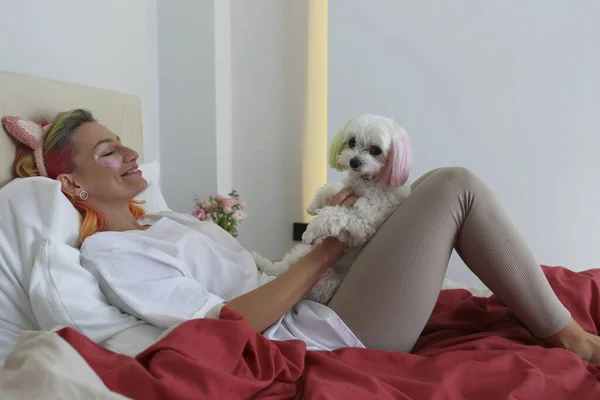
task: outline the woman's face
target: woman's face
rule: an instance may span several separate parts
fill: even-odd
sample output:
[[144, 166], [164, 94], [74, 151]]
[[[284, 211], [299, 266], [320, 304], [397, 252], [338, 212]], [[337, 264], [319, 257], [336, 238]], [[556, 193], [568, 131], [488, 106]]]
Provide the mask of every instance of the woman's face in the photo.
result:
[[131, 200], [147, 187], [147, 182], [138, 169], [137, 161], [139, 154], [133, 150], [121, 144], [120, 139], [112, 132], [103, 125], [93, 122], [86, 122], [74, 133], [74, 171], [59, 177], [66, 192], [78, 197], [85, 190], [88, 194], [87, 202], [101, 209], [105, 206], [121, 203]]

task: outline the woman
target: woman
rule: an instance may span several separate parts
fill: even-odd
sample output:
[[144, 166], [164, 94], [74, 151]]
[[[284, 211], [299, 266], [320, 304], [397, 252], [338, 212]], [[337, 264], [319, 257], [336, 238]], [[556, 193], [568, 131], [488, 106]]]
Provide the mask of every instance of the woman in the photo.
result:
[[[201, 222], [187, 216], [175, 214], [142, 218], [143, 210], [131, 200], [148, 185], [137, 169], [137, 153], [121, 144], [117, 136], [99, 123], [86, 110], [73, 110], [58, 115], [47, 131], [43, 148], [47, 176], [61, 181], [63, 190], [83, 216], [81, 229], [83, 265], [96, 276], [110, 303], [147, 322], [166, 329], [190, 318], [217, 317], [224, 304], [242, 315], [253, 329], [272, 339], [302, 339], [313, 349], [330, 349], [351, 346], [410, 352], [434, 308], [452, 250], [456, 249], [469, 268], [495, 293], [503, 300], [530, 331], [550, 346], [564, 348], [595, 364], [600, 364], [600, 338], [584, 331], [554, 294], [539, 265], [491, 191], [476, 175], [462, 168], [443, 168], [428, 173], [413, 184], [413, 192], [385, 223], [364, 249], [328, 306], [302, 300], [303, 295], [316, 283], [323, 271], [342, 255], [345, 245], [331, 237], [318, 245], [287, 272], [278, 278], [268, 277], [258, 272], [249, 253], [215, 224]], [[36, 176], [40, 169], [31, 153], [21, 150], [15, 165], [19, 176]], [[330, 205], [351, 207], [356, 197], [344, 189], [331, 200]]]

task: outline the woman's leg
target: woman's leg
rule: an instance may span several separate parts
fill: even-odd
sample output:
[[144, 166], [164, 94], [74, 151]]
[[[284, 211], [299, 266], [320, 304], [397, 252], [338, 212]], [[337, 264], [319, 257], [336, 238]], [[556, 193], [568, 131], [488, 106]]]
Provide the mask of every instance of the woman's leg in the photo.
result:
[[409, 352], [418, 338], [432, 311], [443, 282], [451, 252], [455, 248], [467, 265], [491, 290], [501, 298], [516, 315], [537, 337], [544, 338], [561, 332], [574, 323], [569, 312], [556, 297], [540, 267], [517, 230], [500, 205], [492, 191], [474, 174], [463, 168], [443, 168], [429, 173], [413, 185], [413, 192], [387, 220], [361, 253], [329, 305], [340, 316], [367, 347], [388, 350]]

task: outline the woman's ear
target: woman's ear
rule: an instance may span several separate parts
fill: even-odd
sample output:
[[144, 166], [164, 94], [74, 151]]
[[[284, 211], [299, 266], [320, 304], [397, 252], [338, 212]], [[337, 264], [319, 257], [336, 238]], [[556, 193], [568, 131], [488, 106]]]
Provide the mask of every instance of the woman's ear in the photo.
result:
[[61, 188], [64, 193], [68, 195], [73, 197], [78, 196], [81, 191], [83, 190], [81, 186], [76, 183], [71, 174], [59, 174], [56, 179], [61, 182]]

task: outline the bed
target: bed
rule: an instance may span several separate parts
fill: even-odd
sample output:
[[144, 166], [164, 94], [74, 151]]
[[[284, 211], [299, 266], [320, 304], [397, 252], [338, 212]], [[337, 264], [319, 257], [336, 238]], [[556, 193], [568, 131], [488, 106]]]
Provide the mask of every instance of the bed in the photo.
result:
[[[9, 349], [1, 356], [6, 362], [0, 372], [0, 391], [5, 399], [19, 398], [178, 399], [296, 398], [319, 399], [343, 398], [358, 399], [500, 399], [513, 398], [536, 399], [600, 399], [600, 369], [563, 350], [546, 348], [518, 323], [501, 302], [486, 290], [466, 288], [455, 282], [446, 281], [433, 313], [412, 354], [395, 353], [349, 348], [331, 352], [307, 351], [303, 343], [295, 341], [270, 341], [252, 331], [239, 315], [225, 306], [218, 319], [191, 320], [160, 336], [152, 344], [134, 352], [120, 351], [112, 340], [93, 340], [83, 329], [43, 324], [31, 295], [33, 257], [24, 258], [17, 271], [8, 264], [5, 251], [11, 245], [36, 253], [40, 244], [15, 242], [5, 234], [0, 259], [0, 322], [9, 320], [11, 311], [22, 313], [20, 318], [0, 326], [0, 344]], [[139, 99], [134, 96], [78, 85], [9, 73], [0, 73], [0, 116], [15, 115], [35, 119], [49, 119], [60, 110], [81, 107], [91, 109], [99, 120], [121, 136], [122, 141], [142, 152], [141, 109]], [[543, 267], [557, 293], [585, 329], [597, 333], [600, 326], [600, 270], [576, 273], [562, 267]], [[0, 136], [0, 188], [0, 208], [11, 177], [11, 165], [15, 146], [3, 132]], [[0, 210], [0, 225], [13, 218]]]

